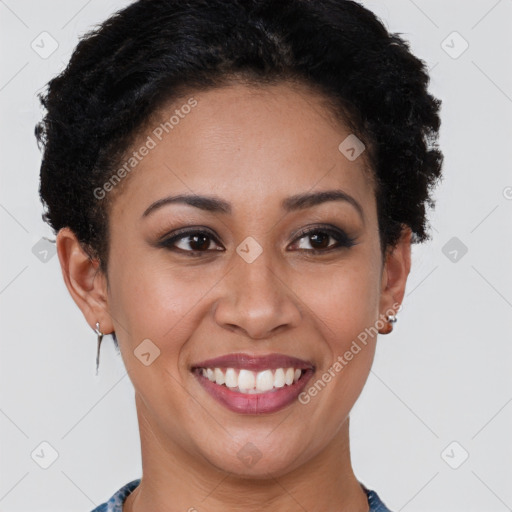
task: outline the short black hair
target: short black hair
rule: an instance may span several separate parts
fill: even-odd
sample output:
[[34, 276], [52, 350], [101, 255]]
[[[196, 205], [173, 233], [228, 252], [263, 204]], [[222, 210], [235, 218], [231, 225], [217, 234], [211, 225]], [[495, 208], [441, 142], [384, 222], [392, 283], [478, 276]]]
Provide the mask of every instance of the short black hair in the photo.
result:
[[342, 120], [365, 145], [375, 178], [381, 249], [396, 245], [405, 224], [412, 229], [414, 244], [428, 240], [426, 206], [434, 207], [432, 190], [441, 173], [443, 156], [437, 145], [440, 101], [428, 92], [429, 76], [425, 63], [411, 53], [408, 43], [398, 34], [390, 33], [373, 13], [356, 2], [348, 0], [139, 0], [116, 13], [82, 37], [64, 71], [50, 81], [45, 92], [38, 96], [47, 113], [35, 129], [38, 145], [44, 148], [40, 174], [40, 194], [45, 210], [43, 218], [56, 231], [69, 226], [91, 257], [97, 257], [103, 270], [107, 269], [108, 249], [108, 215], [111, 196], [98, 201], [93, 192], [111, 177], [122, 156], [148, 120], [163, 104], [192, 90], [205, 90], [223, 85], [236, 78], [264, 85], [290, 80], [309, 86], [321, 92], [345, 116]]

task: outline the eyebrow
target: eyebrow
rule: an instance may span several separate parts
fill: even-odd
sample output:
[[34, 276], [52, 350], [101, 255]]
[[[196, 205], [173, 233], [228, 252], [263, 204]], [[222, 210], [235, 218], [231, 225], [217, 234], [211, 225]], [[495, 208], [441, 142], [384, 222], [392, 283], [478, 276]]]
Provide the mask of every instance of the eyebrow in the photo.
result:
[[[365, 219], [363, 208], [357, 200], [347, 193], [339, 189], [309, 193], [305, 193], [291, 196], [283, 200], [281, 204], [282, 209], [286, 212], [290, 212], [308, 208], [330, 201], [343, 201], [352, 205], [356, 209], [364, 223]], [[148, 216], [155, 211], [166, 205], [175, 203], [186, 204], [200, 209], [206, 211], [214, 213], [231, 214], [232, 212], [231, 204], [214, 196], [192, 195], [180, 194], [182, 195], [170, 196], [158, 200], [153, 203], [146, 209], [142, 215], [143, 218]]]

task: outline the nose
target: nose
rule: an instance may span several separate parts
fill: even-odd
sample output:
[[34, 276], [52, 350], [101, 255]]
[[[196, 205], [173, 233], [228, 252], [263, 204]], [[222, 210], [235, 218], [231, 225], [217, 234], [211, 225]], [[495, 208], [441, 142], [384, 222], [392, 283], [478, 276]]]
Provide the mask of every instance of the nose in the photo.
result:
[[273, 265], [269, 251], [264, 251], [253, 263], [248, 263], [236, 254], [234, 258], [233, 266], [222, 281], [221, 297], [216, 301], [214, 308], [214, 317], [217, 324], [222, 327], [231, 331], [237, 331], [241, 334], [252, 339], [264, 339], [274, 336], [277, 332], [296, 327], [299, 323], [302, 316], [300, 302], [287, 283], [283, 272], [279, 270], [277, 265]]

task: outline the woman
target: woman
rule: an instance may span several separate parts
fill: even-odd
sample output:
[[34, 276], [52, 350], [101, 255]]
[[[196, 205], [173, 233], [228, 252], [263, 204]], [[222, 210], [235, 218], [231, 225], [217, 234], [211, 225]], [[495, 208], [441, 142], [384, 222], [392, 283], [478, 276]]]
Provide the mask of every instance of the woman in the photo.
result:
[[432, 189], [441, 177], [442, 156], [437, 147], [440, 102], [429, 94], [427, 70], [398, 35], [389, 34], [373, 14], [355, 2], [344, 0], [139, 0], [110, 18], [80, 41], [67, 68], [51, 82], [41, 101], [48, 111], [35, 132], [44, 149], [40, 191], [46, 210], [44, 217], [57, 234], [58, 255], [67, 288], [97, 336], [99, 352], [102, 336], [111, 333], [135, 389], [144, 476], [125, 485], [94, 511], [229, 510], [388, 511], [378, 494], [357, 480], [350, 463], [349, 416], [371, 369], [378, 334], [390, 333], [402, 300], [410, 267], [411, 244], [428, 240], [426, 205], [433, 206]]

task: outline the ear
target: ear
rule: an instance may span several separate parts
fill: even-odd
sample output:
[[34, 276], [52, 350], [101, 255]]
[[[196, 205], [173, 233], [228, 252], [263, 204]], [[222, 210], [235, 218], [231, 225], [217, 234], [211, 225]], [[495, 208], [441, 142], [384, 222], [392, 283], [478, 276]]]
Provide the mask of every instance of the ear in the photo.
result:
[[69, 292], [90, 326], [94, 330], [99, 321], [101, 333], [110, 334], [114, 329], [108, 306], [107, 295], [107, 278], [99, 268], [99, 260], [93, 259], [85, 252], [73, 231], [66, 227], [59, 230], [56, 241], [57, 251], [64, 280]]
[[383, 315], [392, 310], [396, 313], [400, 307], [396, 304], [402, 304], [408, 275], [411, 267], [411, 240], [412, 232], [409, 226], [404, 226], [402, 230], [401, 236], [395, 247], [391, 249], [386, 253], [386, 258], [383, 267], [381, 283], [380, 314]]

